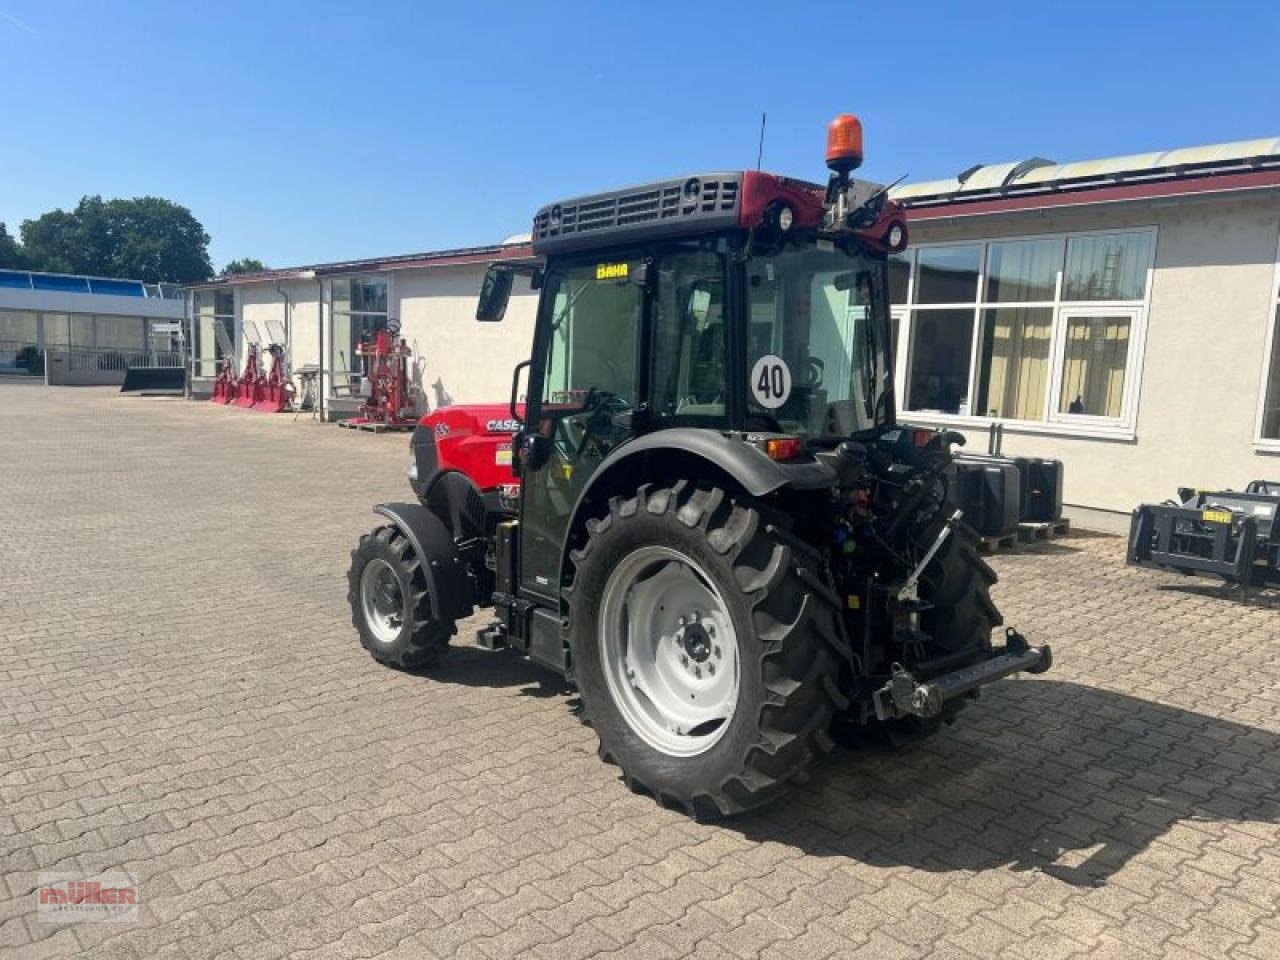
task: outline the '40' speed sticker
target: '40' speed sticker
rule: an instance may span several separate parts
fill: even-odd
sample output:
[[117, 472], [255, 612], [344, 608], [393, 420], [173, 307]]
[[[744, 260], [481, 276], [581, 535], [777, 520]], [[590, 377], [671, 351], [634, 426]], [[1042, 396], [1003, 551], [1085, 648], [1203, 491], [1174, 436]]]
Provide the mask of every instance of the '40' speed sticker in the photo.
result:
[[776, 409], [782, 406], [789, 398], [792, 386], [792, 377], [788, 365], [777, 355], [765, 355], [754, 363], [750, 377], [751, 390], [756, 403], [766, 409]]

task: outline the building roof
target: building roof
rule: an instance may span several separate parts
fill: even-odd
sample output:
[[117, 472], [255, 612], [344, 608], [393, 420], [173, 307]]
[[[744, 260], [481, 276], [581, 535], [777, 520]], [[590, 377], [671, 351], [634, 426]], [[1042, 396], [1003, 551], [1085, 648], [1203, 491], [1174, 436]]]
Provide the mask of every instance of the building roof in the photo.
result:
[[1192, 194], [1280, 187], [1280, 137], [1251, 140], [1065, 163], [1034, 157], [1019, 161], [974, 166], [949, 179], [903, 184], [891, 190], [891, 197], [906, 206], [913, 220], [1053, 207]]
[[0, 269], [0, 288], [23, 290], [42, 290], [62, 293], [91, 294], [144, 298], [181, 299], [181, 285], [165, 283], [151, 284], [136, 280], [22, 270]]
[[262, 282], [303, 279], [418, 268], [529, 260], [534, 258], [527, 233], [506, 239], [501, 243], [478, 247], [456, 248], [399, 255], [316, 264], [220, 277], [204, 282], [188, 285], [194, 289]]
[[[1134, 200], [1263, 189], [1280, 189], [1280, 137], [1151, 152], [1133, 155], [1063, 163], [1037, 156], [1018, 161], [976, 165], [951, 178], [899, 185], [889, 195], [904, 206], [912, 222]], [[421, 268], [535, 259], [528, 234], [517, 234], [497, 244], [308, 265], [223, 277], [189, 286], [199, 288]]]

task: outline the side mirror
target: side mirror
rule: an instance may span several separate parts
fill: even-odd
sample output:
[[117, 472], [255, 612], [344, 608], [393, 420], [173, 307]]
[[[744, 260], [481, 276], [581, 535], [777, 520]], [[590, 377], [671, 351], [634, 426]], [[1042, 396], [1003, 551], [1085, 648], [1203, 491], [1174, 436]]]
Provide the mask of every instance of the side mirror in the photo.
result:
[[488, 267], [483, 281], [475, 318], [480, 322], [500, 322], [503, 318], [509, 301], [513, 283], [513, 272], [505, 266], [494, 264]]

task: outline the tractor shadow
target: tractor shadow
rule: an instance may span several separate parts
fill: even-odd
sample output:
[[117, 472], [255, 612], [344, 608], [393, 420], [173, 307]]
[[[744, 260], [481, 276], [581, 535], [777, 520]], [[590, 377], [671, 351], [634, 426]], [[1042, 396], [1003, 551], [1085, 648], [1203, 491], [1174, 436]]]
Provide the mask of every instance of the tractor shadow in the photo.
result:
[[1187, 583], [1159, 584], [1156, 589], [1162, 592], [1172, 593], [1269, 610], [1280, 610], [1280, 586], [1251, 584], [1247, 589], [1238, 584], [1226, 582], [1213, 582], [1202, 579], [1198, 582], [1190, 577]]
[[1037, 679], [1002, 682], [932, 740], [897, 751], [873, 742], [859, 749], [840, 751], [776, 806], [723, 824], [751, 839], [777, 841], [817, 856], [838, 856], [880, 866], [907, 866], [932, 872], [975, 871], [997, 868], [1041, 872], [1078, 887], [1098, 887], [1177, 824], [1232, 822], [1280, 824], [1280, 734], [1071, 682]]
[[559, 697], [567, 698], [570, 707], [576, 710], [578, 702], [575, 689], [560, 676], [533, 663], [521, 655], [508, 650], [489, 651], [478, 647], [465, 645], [467, 640], [455, 638], [454, 644], [440, 662], [427, 668], [406, 671], [409, 675], [427, 678], [445, 684], [472, 687], [505, 688], [518, 687], [520, 695], [540, 699]]

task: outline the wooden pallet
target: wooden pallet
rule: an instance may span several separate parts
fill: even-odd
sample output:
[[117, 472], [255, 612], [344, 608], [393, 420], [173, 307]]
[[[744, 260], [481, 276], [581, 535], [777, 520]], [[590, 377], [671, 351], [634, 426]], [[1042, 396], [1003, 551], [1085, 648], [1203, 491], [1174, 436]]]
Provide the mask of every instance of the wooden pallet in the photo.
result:
[[389, 424], [378, 422], [357, 422], [350, 420], [337, 420], [339, 427], [348, 429], [361, 430], [378, 434], [385, 432], [401, 432], [413, 430], [416, 424]]
[[980, 536], [979, 549], [981, 553], [990, 554], [1004, 548], [1013, 548], [1017, 546], [1019, 539], [1017, 534], [1012, 534], [1004, 537], [996, 537]]
[[1019, 541], [1026, 543], [1042, 540], [1046, 540], [1069, 534], [1070, 530], [1070, 521], [1064, 518], [1056, 521], [1031, 523], [1020, 523], [1017, 535]]

